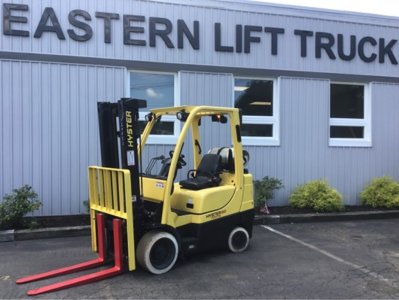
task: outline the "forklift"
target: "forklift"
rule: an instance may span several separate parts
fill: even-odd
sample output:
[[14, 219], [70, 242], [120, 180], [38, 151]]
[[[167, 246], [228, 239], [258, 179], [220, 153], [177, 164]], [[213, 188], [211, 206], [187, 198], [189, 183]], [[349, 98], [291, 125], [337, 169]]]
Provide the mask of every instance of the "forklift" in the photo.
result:
[[[36, 295], [85, 284], [121, 274], [127, 266], [128, 271], [136, 270], [136, 263], [146, 270], [154, 274], [162, 274], [168, 272], [174, 265], [178, 257], [184, 258], [197, 253], [219, 248], [226, 248], [233, 252], [242, 252], [247, 248], [251, 237], [254, 217], [253, 178], [244, 165], [249, 161], [249, 154], [242, 149], [242, 142], [240, 129], [242, 117], [239, 109], [207, 106], [187, 106], [152, 109], [145, 117], [145, 121], [139, 121], [139, 109], [146, 108], [148, 103], [144, 100], [123, 98], [116, 103], [104, 102], [98, 103], [100, 142], [102, 166], [90, 166], [88, 170], [91, 226], [92, 250], [99, 253], [97, 259], [72, 266], [19, 279], [15, 282], [20, 284], [80, 271], [104, 265], [114, 260], [114, 267], [94, 273], [29, 291], [27, 295]], [[170, 151], [167, 158], [163, 155], [152, 158], [147, 167], [143, 172], [143, 153], [146, 142], [153, 128], [159, 125], [162, 118], [169, 118], [176, 117], [183, 125], [174, 150]], [[200, 130], [201, 123], [206, 120], [230, 127], [232, 146], [215, 147], [204, 153], [201, 147]], [[182, 152], [185, 140], [190, 131], [193, 153], [189, 155], [192, 159], [193, 169], [189, 170], [185, 179], [176, 182], [177, 174], [187, 163]], [[153, 167], [161, 164], [160, 171], [153, 174]]]

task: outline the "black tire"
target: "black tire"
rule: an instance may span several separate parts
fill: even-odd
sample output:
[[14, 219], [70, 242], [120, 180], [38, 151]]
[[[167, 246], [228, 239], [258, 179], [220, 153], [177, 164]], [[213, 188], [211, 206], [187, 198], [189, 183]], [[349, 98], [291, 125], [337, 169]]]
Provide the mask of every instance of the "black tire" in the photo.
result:
[[228, 239], [228, 246], [231, 252], [237, 253], [245, 251], [249, 244], [249, 235], [246, 229], [245, 229], [241, 227], [235, 227], [231, 232]]
[[177, 259], [178, 255], [178, 245], [175, 237], [171, 234], [167, 232], [154, 230], [147, 233], [142, 237], [138, 244], [136, 256], [139, 265], [146, 270], [154, 274], [162, 274], [168, 272], [174, 265]]

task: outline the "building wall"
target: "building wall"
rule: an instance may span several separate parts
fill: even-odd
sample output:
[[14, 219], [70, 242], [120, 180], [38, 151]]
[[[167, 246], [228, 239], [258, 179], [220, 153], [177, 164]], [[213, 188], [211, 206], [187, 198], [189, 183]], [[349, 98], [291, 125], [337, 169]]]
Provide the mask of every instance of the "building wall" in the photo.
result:
[[[27, 23], [12, 22], [12, 29], [30, 32], [28, 37], [4, 35], [4, 22], [0, 22], [0, 64], [0, 196], [24, 184], [31, 184], [44, 203], [37, 215], [53, 215], [85, 213], [82, 202], [88, 198], [86, 168], [100, 163], [96, 101], [113, 101], [128, 96], [128, 70], [165, 71], [178, 73], [178, 96], [182, 105], [206, 105], [233, 106], [233, 76], [278, 77], [280, 100], [280, 146], [245, 146], [252, 157], [248, 167], [256, 180], [269, 175], [283, 180], [285, 188], [277, 192], [270, 205], [287, 205], [290, 193], [296, 186], [310, 180], [326, 179], [345, 196], [344, 204], [359, 204], [359, 191], [375, 176], [390, 175], [399, 181], [399, 142], [397, 138], [399, 102], [398, 65], [392, 63], [386, 54], [384, 64], [378, 59], [368, 64], [357, 56], [352, 60], [332, 59], [323, 50], [321, 58], [315, 58], [315, 35], [307, 39], [307, 57], [300, 57], [300, 37], [294, 35], [294, 30], [306, 30], [330, 33], [337, 39], [337, 34], [344, 34], [347, 54], [350, 35], [356, 36], [357, 42], [367, 35], [379, 42], [383, 38], [386, 44], [397, 37], [399, 19], [369, 15], [297, 8], [247, 2], [210, 0], [183, 2], [178, 0], [162, 1], [143, 0], [99, 1], [82, 0], [58, 1], [12, 0], [8, 2], [28, 5], [28, 11], [13, 10], [11, 15], [27, 17]], [[372, 82], [372, 147], [329, 147], [329, 91], [330, 79], [360, 82]], [[285, 33], [278, 38], [278, 54], [272, 56], [270, 34], [252, 32], [252, 36], [261, 38], [261, 43], [251, 43], [251, 53], [238, 53], [235, 42], [235, 29], [237, 24], [256, 26], [284, 28]], [[78, 42], [68, 36], [67, 30], [72, 29], [78, 34], [85, 33], [68, 22], [68, 13], [76, 8], [90, 13], [91, 20], [84, 21], [93, 29], [93, 37], [87, 42]], [[215, 130], [210, 122], [204, 122], [200, 129], [207, 137], [200, 142], [204, 153], [214, 146], [221, 147], [231, 145], [228, 127]], [[171, 49], [157, 36], [155, 47], [149, 46], [149, 17], [165, 18], [171, 21], [173, 28], [169, 36], [175, 48]], [[131, 37], [146, 41], [146, 46], [123, 45], [123, 14], [145, 16], [145, 21], [130, 24], [144, 28], [144, 34], [133, 33]], [[182, 19], [192, 31], [193, 21], [198, 21], [200, 28], [199, 49], [195, 51], [184, 37], [184, 49], [177, 49], [177, 19]], [[38, 39], [34, 35], [45, 7], [51, 7], [56, 15], [66, 40], [60, 40], [54, 32], [45, 32]], [[118, 13], [120, 18], [111, 22], [110, 43], [104, 43], [104, 19], [94, 17], [96, 12]], [[144, 168], [151, 157], [168, 154], [174, 145], [148, 145], [144, 153]], [[234, 47], [233, 52], [215, 51], [215, 23], [221, 23], [221, 44]], [[379, 45], [373, 46], [367, 44], [364, 49], [367, 55], [379, 52]], [[191, 160], [192, 144], [187, 142], [182, 153]], [[392, 47], [393, 54], [399, 59], [399, 44]], [[179, 179], [185, 177], [190, 165], [180, 171]], [[337, 43], [331, 49], [337, 56]], [[2, 3], [0, 13], [4, 19], [4, 7]]]
[[[269, 175], [282, 180], [285, 188], [276, 192], [276, 198], [269, 202], [272, 206], [288, 204], [289, 197], [295, 187], [308, 181], [321, 179], [325, 179], [344, 196], [344, 204], [349, 205], [361, 204], [359, 193], [374, 177], [389, 175], [399, 180], [399, 157], [394, 153], [399, 153], [399, 140], [394, 137], [399, 126], [399, 119], [395, 117], [395, 112], [399, 111], [399, 84], [372, 83], [372, 147], [329, 147], [330, 81], [326, 79], [318, 79], [283, 77], [279, 81], [280, 91], [280, 122], [281, 142], [280, 146], [243, 146], [252, 156], [247, 168], [257, 180]], [[222, 74], [187, 72], [180, 72], [180, 90], [183, 105], [209, 105], [215, 102], [211, 99], [220, 99], [220, 106], [232, 106], [233, 74]], [[214, 130], [211, 123], [203, 123], [201, 133], [208, 138], [201, 141], [202, 151], [207, 151], [214, 147], [227, 147], [231, 145], [231, 138], [227, 127], [220, 126], [218, 131]], [[149, 158], [167, 154], [172, 148], [167, 145], [148, 145], [147, 149]], [[192, 146], [190, 141], [185, 144], [183, 152], [189, 162], [192, 158]], [[184, 178], [187, 172], [193, 166], [189, 165], [181, 170], [177, 179]], [[145, 167], [148, 161], [144, 161]]]
[[31, 185], [38, 194], [43, 203], [38, 215], [78, 214], [87, 212], [81, 203], [88, 198], [87, 166], [100, 164], [97, 106], [97, 101], [112, 101], [122, 97], [126, 89], [126, 70], [122, 68], [33, 62], [0, 60], [0, 80], [1, 84], [0, 97], [0, 138], [1, 142], [0, 153], [0, 196], [26, 184]]
[[254, 146], [246, 147], [252, 157], [249, 167], [255, 178], [260, 179], [267, 175], [282, 179], [285, 187], [277, 192], [275, 199], [270, 202], [271, 205], [287, 205], [290, 194], [296, 186], [312, 180], [325, 179], [344, 196], [344, 204], [349, 205], [361, 204], [359, 194], [366, 184], [376, 177], [388, 175], [399, 181], [399, 157], [395, 154], [399, 153], [399, 141], [396, 137], [396, 132], [399, 127], [399, 120], [395, 115], [399, 108], [399, 84], [372, 83], [372, 147], [368, 148], [348, 147], [328, 147], [329, 131], [329, 80], [293, 78], [282, 78], [280, 83], [281, 123], [281, 147], [264, 147]]
[[[3, 84], [0, 96], [1, 108], [0, 155], [1, 159], [0, 194], [11, 193], [12, 189], [28, 184], [32, 185], [44, 204], [38, 215], [76, 214], [85, 212], [82, 202], [88, 198], [86, 168], [100, 163], [96, 101], [113, 101], [126, 95], [126, 69], [95, 66], [57, 64], [0, 60], [0, 80]], [[310, 180], [326, 179], [345, 196], [344, 204], [359, 204], [358, 194], [374, 176], [389, 175], [399, 179], [398, 157], [399, 141], [395, 137], [399, 123], [396, 113], [399, 109], [399, 84], [372, 83], [372, 102], [373, 148], [328, 147], [329, 117], [329, 80], [282, 77], [280, 81], [281, 146], [245, 146], [252, 157], [248, 167], [256, 180], [268, 175], [281, 179], [286, 187], [276, 193], [276, 197], [270, 205], [287, 205], [290, 194], [295, 187]], [[179, 89], [183, 105], [212, 105], [217, 98], [221, 106], [230, 106], [232, 101], [233, 74], [200, 73], [183, 71], [179, 75]], [[200, 130], [207, 137], [200, 142], [204, 152], [215, 146], [220, 147], [232, 145], [227, 125], [218, 131], [208, 122], [204, 122]], [[166, 155], [174, 147], [170, 145], [148, 145], [145, 152], [144, 169], [151, 157]], [[192, 144], [187, 142], [183, 152], [189, 162], [192, 157]], [[186, 176], [190, 165], [180, 170], [178, 180]]]

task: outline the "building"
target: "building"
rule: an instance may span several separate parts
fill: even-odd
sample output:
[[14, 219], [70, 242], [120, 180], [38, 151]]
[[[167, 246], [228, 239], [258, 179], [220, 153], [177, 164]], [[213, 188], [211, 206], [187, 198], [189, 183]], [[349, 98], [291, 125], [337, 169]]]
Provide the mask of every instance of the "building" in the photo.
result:
[[[238, 106], [244, 109], [243, 142], [251, 157], [248, 167], [256, 180], [269, 175], [283, 180], [285, 188], [277, 193], [270, 205], [287, 205], [290, 193], [297, 185], [312, 180], [325, 179], [345, 196], [344, 204], [359, 204], [359, 193], [374, 176], [390, 175], [399, 181], [399, 77], [399, 46], [397, 42], [399, 18], [232, 0], [180, 0], [56, 1], [10, 0], [1, 4], [0, 41], [0, 166], [0, 195], [8, 193], [24, 184], [32, 185], [44, 204], [38, 215], [78, 214], [86, 212], [82, 202], [88, 198], [86, 166], [100, 164], [96, 101], [115, 101], [123, 97], [146, 98], [150, 107], [186, 105]], [[146, 152], [150, 156], [167, 154], [176, 140], [181, 125], [173, 120], [164, 119]], [[222, 130], [212, 132], [202, 148], [209, 149], [211, 142], [229, 147], [230, 142]]]

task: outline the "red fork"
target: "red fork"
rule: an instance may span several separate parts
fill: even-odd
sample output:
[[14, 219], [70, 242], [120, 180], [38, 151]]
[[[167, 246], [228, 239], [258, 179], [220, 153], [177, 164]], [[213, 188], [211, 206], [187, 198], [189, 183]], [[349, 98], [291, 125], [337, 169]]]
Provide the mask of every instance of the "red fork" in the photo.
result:
[[[59, 290], [81, 285], [97, 281], [123, 273], [123, 256], [122, 233], [122, 221], [118, 219], [114, 219], [113, 222], [114, 248], [115, 264], [113, 268], [108, 269], [76, 278], [68, 280], [32, 290], [27, 293], [29, 296], [36, 295]], [[40, 274], [17, 280], [16, 283], [24, 283], [57, 276], [76, 272], [100, 266], [105, 264], [105, 219], [103, 214], [97, 214], [97, 230], [99, 249], [99, 258], [88, 262]]]

